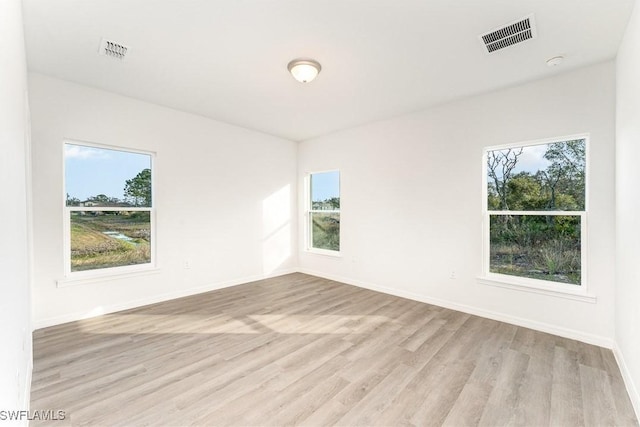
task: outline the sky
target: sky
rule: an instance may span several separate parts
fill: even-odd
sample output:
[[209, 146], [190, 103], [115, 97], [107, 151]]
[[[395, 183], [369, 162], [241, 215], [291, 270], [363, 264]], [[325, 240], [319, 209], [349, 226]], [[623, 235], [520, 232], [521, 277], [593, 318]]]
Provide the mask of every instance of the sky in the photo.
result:
[[[513, 171], [512, 175], [522, 172], [527, 172], [534, 174], [540, 170], [545, 170], [551, 163], [543, 157], [550, 144], [543, 144], [541, 145], [525, 146], [522, 153], [519, 157], [516, 166]], [[519, 150], [518, 148], [511, 150]], [[494, 150], [497, 151], [504, 151], [502, 150]]]
[[151, 155], [77, 145], [66, 143], [65, 148], [65, 179], [66, 193], [83, 201], [92, 196], [102, 194], [120, 199], [124, 199], [124, 189], [126, 180], [133, 178], [145, 168], [151, 168]]
[[339, 171], [330, 171], [332, 172], [314, 173], [312, 174], [311, 191], [311, 201], [323, 201], [330, 198], [336, 197], [340, 197], [339, 180]]
[[519, 158], [514, 173], [517, 173], [525, 171], [534, 174], [540, 170], [544, 170], [552, 163], [543, 157], [549, 147], [549, 144], [544, 144], [542, 145], [538, 145], [523, 147], [522, 155]]

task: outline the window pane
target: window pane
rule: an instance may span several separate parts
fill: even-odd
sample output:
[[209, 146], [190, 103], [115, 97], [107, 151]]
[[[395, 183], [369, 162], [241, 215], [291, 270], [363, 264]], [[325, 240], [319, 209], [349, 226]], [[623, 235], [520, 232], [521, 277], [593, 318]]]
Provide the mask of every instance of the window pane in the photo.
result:
[[316, 173], [312, 174], [310, 178], [311, 210], [339, 210], [340, 206], [340, 196], [339, 175], [339, 171], [331, 171], [333, 172]]
[[151, 155], [136, 153], [65, 143], [65, 188], [67, 196], [66, 201], [66, 206], [126, 207], [130, 206], [145, 207], [151, 207]]
[[311, 220], [312, 247], [314, 248], [339, 251], [340, 247], [340, 213], [318, 213], [310, 212]]
[[71, 271], [79, 271], [148, 263], [151, 263], [151, 254], [150, 211], [121, 211], [117, 212], [107, 211], [81, 212], [71, 211], [71, 233], [70, 237], [71, 247]]
[[490, 215], [490, 272], [579, 285], [581, 281], [581, 216], [513, 215]]
[[491, 151], [487, 151], [487, 189], [489, 210], [505, 210], [536, 211], [555, 210], [578, 211], [585, 210], [585, 139], [568, 141]]

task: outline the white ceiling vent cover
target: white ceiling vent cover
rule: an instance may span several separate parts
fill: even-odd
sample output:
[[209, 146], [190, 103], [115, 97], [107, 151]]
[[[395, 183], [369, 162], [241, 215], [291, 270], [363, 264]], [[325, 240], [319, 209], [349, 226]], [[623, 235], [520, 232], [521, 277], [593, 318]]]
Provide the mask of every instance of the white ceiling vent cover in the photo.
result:
[[536, 37], [536, 33], [534, 15], [531, 15], [481, 35], [480, 38], [483, 44], [486, 49], [487, 53], [491, 53]]
[[116, 42], [103, 38], [100, 43], [99, 54], [104, 56], [108, 56], [116, 59], [123, 60], [130, 49], [129, 47], [120, 43]]

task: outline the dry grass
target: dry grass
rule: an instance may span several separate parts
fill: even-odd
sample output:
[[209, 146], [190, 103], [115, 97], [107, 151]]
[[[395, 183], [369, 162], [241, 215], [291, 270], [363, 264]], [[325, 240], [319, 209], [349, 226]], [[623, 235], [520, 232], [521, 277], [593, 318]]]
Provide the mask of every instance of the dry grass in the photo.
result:
[[[127, 216], [104, 216], [94, 217], [80, 215], [72, 217], [71, 234], [71, 271], [79, 271], [147, 263], [150, 262], [149, 225], [148, 220]], [[127, 241], [103, 234], [107, 231], [119, 232], [135, 240]]]

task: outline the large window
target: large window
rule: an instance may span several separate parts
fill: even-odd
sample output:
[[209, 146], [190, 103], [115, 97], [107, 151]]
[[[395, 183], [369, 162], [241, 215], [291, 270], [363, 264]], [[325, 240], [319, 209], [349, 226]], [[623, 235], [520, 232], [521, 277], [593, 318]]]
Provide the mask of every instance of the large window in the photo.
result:
[[485, 213], [485, 271], [490, 275], [509, 276], [514, 283], [570, 290], [578, 290], [584, 283], [585, 272], [586, 188], [586, 135], [527, 144], [485, 149], [486, 184]]
[[153, 219], [152, 154], [70, 142], [65, 142], [64, 147], [65, 171], [65, 260], [67, 273], [117, 268], [122, 271], [153, 265]]
[[340, 251], [340, 175], [338, 171], [328, 171], [330, 172], [313, 173], [309, 175], [308, 200], [308, 245], [308, 250], [331, 251], [332, 254]]

